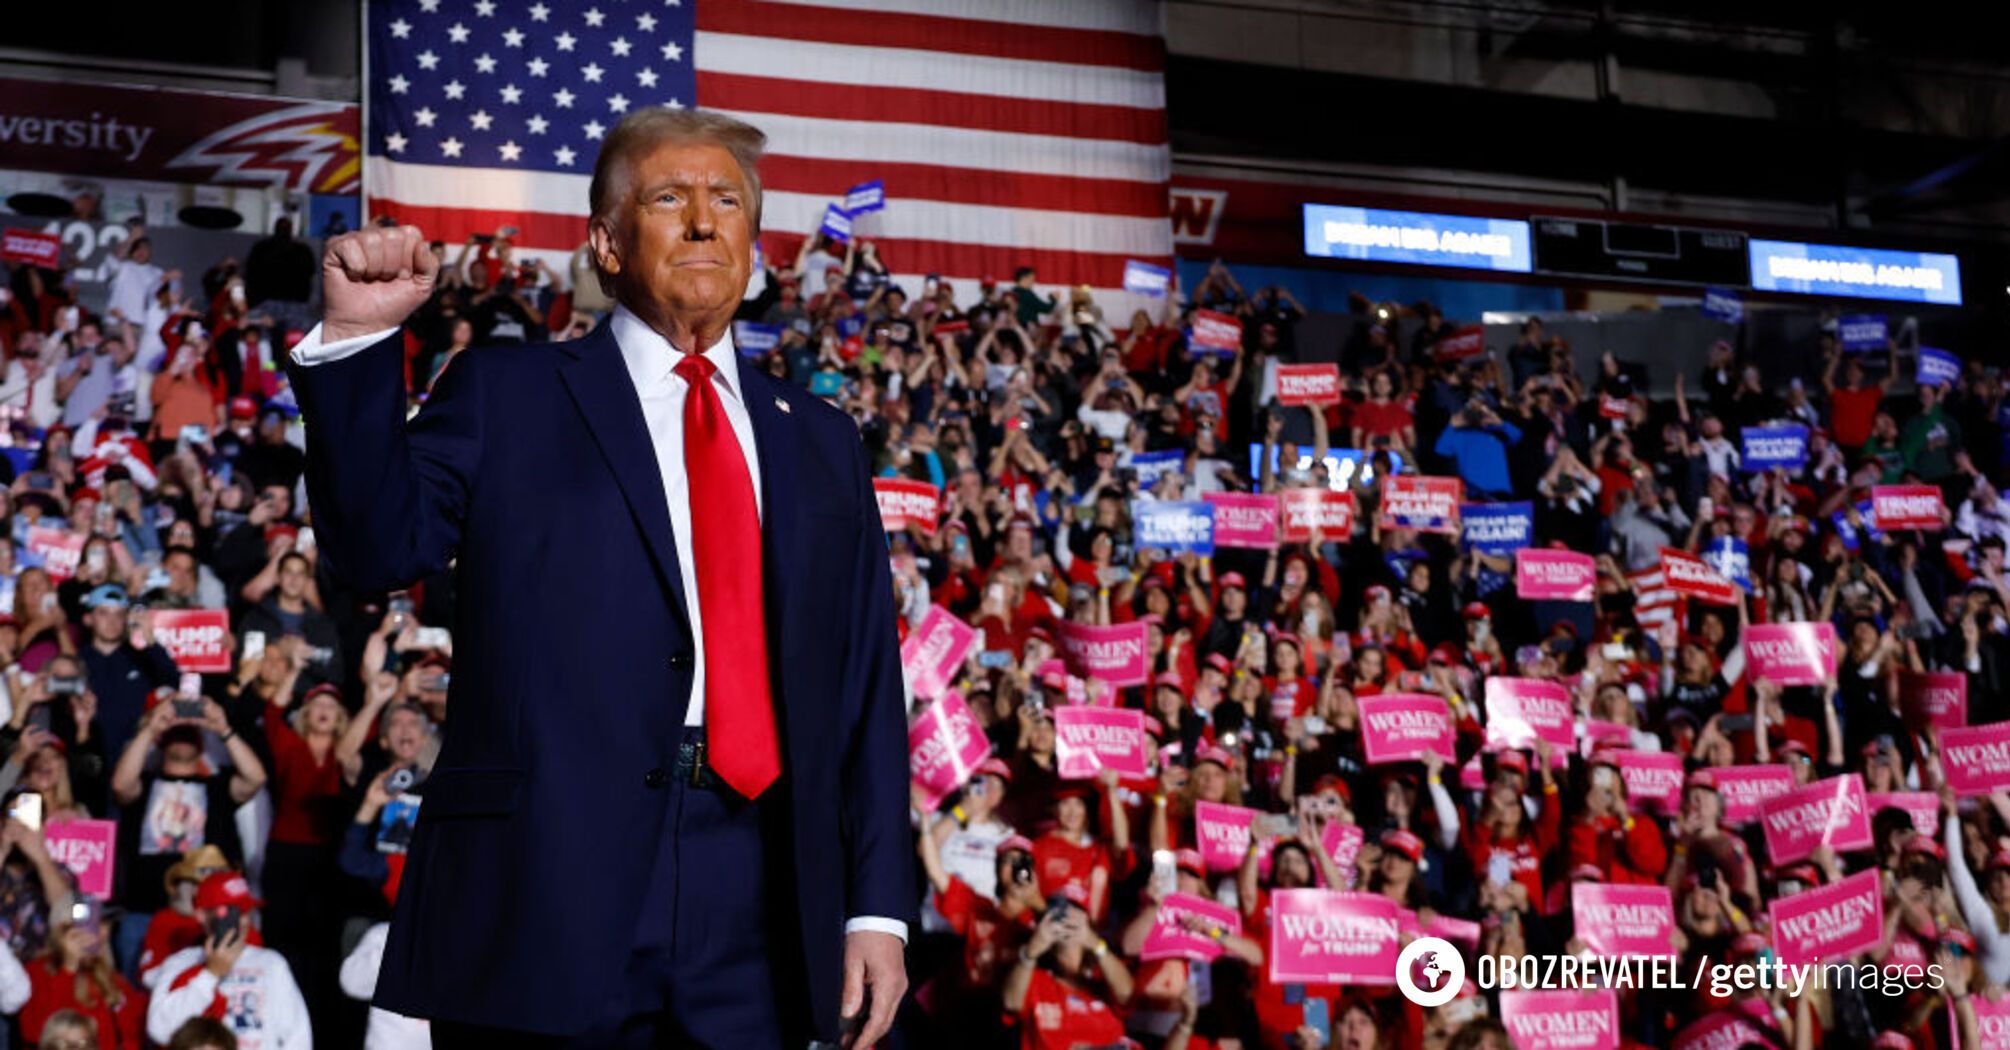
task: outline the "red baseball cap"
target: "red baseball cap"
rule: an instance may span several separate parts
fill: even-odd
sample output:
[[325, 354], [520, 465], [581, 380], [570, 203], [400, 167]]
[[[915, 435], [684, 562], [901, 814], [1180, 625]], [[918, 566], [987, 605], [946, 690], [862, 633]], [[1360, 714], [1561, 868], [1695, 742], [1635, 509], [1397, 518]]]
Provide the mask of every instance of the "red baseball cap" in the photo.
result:
[[996, 849], [998, 856], [1014, 850], [1018, 850], [1031, 854], [1034, 850], [1034, 846], [1031, 840], [1024, 836], [1015, 833], [999, 843]]
[[1605, 880], [1605, 871], [1596, 864], [1590, 863], [1582, 863], [1571, 869], [1570, 878], [1574, 880], [1583, 879], [1598, 882]]
[[2010, 850], [1998, 850], [1990, 856], [1985, 865], [1985, 871], [1997, 868], [2010, 868]]
[[1511, 770], [1525, 775], [1528, 771], [1528, 759], [1523, 753], [1517, 750], [1507, 750], [1497, 754], [1496, 761], [1496, 770]]
[[1708, 769], [1698, 769], [1689, 774], [1685, 783], [1685, 789], [1703, 788], [1714, 792], [1718, 790], [1718, 785], [1713, 772]]
[[1880, 1033], [1871, 1044], [1873, 1050], [1914, 1050], [1914, 1043], [1909, 1037], [1895, 1030], [1887, 1030]]
[[1474, 601], [1464, 606], [1463, 615], [1466, 619], [1473, 620], [1490, 618], [1492, 614], [1491, 609], [1482, 602]]
[[1420, 837], [1406, 830], [1395, 829], [1384, 832], [1380, 838], [1380, 843], [1384, 848], [1397, 852], [1413, 862], [1421, 861], [1424, 849], [1424, 843]]
[[1929, 855], [1944, 862], [1946, 858], [1946, 850], [1932, 836], [1925, 833], [1916, 833], [1904, 843], [1903, 852], [1908, 853], [1917, 853]]
[[1197, 756], [1197, 763], [1204, 762], [1212, 762], [1221, 766], [1225, 770], [1233, 769], [1233, 758], [1227, 750], [1218, 746], [1209, 746], [1201, 749]]
[[232, 399], [229, 404], [229, 416], [234, 419], [253, 419], [257, 414], [257, 405], [251, 397], [241, 395]]
[[1013, 778], [1009, 765], [1001, 759], [996, 757], [990, 757], [981, 762], [974, 771], [973, 775], [979, 776], [986, 775], [996, 776], [1009, 784]]
[[1388, 600], [1392, 593], [1388, 587], [1380, 584], [1376, 584], [1368, 587], [1364, 592], [1364, 597], [1367, 602], [1371, 603], [1381, 600]]
[[1226, 674], [1232, 674], [1234, 667], [1233, 662], [1225, 655], [1218, 653], [1211, 653], [1205, 660], [1205, 665]]
[[1315, 781], [1311, 793], [1315, 795], [1322, 793], [1329, 789], [1334, 791], [1351, 804], [1351, 789], [1346, 781], [1336, 774], [1329, 773], [1321, 776]]
[[1221, 588], [1233, 587], [1247, 589], [1246, 582], [1244, 576], [1237, 572], [1228, 572], [1219, 577], [1217, 582]]
[[1156, 686], [1180, 690], [1184, 690], [1184, 683], [1180, 674], [1175, 671], [1167, 671], [1159, 674], [1154, 680]]
[[1085, 887], [1075, 883], [1070, 883], [1063, 886], [1053, 895], [1069, 902], [1077, 907], [1087, 910], [1089, 903], [1089, 896]]
[[198, 886], [195, 897], [195, 906], [198, 911], [208, 911], [231, 906], [247, 909], [263, 908], [263, 902], [251, 894], [248, 883], [242, 875], [234, 871], [226, 870], [211, 873]]
[[1204, 860], [1201, 854], [1197, 850], [1189, 848], [1176, 851], [1176, 866], [1178, 870], [1187, 872], [1204, 879], [1206, 875]]

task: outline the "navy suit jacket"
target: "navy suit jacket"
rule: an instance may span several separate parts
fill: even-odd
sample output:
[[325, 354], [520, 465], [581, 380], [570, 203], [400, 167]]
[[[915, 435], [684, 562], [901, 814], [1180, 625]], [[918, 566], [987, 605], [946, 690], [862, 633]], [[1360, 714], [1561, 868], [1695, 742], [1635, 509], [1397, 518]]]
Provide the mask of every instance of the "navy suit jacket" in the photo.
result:
[[[419, 415], [407, 423], [401, 335], [340, 360], [291, 370], [307, 425], [310, 501], [324, 556], [338, 577], [365, 591], [399, 587], [453, 564], [456, 575], [456, 656], [443, 749], [425, 791], [377, 987], [376, 1004], [402, 1014], [569, 1035], [593, 1021], [620, 987], [671, 794], [651, 770], [673, 770], [693, 677], [693, 644], [664, 489], [640, 403], [608, 325], [575, 342], [474, 349], [455, 358]], [[817, 1039], [837, 1039], [844, 922], [860, 914], [912, 920], [915, 911], [903, 694], [886, 541], [856, 425], [843, 412], [740, 361], [740, 377], [762, 468], [768, 637], [785, 771], [762, 805], [784, 807], [766, 842], [771, 865], [791, 879], [803, 998], [777, 1007], [809, 1022]]]

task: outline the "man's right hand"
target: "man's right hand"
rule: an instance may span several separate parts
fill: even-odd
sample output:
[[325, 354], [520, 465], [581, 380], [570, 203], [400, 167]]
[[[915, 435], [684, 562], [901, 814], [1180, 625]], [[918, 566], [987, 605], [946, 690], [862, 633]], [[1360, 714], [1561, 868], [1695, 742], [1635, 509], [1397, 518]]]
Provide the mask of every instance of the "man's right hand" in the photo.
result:
[[322, 265], [324, 299], [323, 342], [331, 343], [399, 326], [428, 299], [434, 288], [441, 267], [420, 229], [410, 225], [393, 228], [378, 227], [343, 234], [328, 241]]

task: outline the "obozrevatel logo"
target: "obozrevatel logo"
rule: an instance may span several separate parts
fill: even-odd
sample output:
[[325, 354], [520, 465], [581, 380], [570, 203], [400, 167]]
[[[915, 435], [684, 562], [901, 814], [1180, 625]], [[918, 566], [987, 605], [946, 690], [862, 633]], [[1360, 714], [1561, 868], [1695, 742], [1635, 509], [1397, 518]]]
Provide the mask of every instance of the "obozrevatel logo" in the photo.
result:
[[1456, 997], [1465, 979], [1465, 962], [1458, 949], [1448, 941], [1437, 937], [1419, 937], [1403, 949], [1397, 961], [1396, 978], [1400, 990], [1412, 1002], [1425, 1008], [1442, 1006]]

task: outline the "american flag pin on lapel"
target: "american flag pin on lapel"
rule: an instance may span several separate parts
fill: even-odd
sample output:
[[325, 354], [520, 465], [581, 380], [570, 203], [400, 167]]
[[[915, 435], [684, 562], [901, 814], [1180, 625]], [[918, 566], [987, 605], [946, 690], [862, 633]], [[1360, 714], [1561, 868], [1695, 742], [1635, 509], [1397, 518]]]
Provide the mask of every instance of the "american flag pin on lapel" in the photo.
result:
[[792, 410], [787, 401], [780, 397], [776, 397], [774, 402], [777, 409], [786, 414], [790, 413]]

